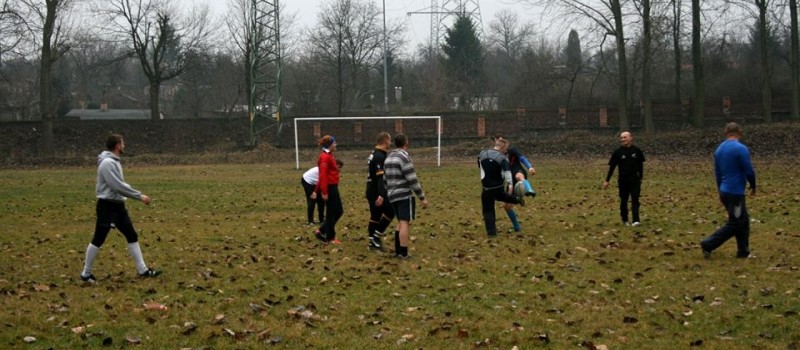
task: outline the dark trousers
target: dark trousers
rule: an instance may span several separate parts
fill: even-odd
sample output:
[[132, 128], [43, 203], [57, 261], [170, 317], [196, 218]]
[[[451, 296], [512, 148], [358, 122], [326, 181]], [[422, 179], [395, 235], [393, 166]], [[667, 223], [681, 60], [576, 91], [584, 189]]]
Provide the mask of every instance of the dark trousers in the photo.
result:
[[485, 224], [486, 231], [489, 236], [495, 236], [497, 233], [496, 225], [495, 202], [499, 201], [508, 203], [517, 204], [518, 202], [513, 196], [505, 191], [502, 186], [497, 188], [483, 189], [481, 196], [482, 212]]
[[367, 229], [369, 237], [373, 237], [376, 231], [384, 233], [387, 227], [389, 226], [395, 215], [393, 207], [385, 195], [381, 206], [376, 206], [375, 203], [377, 196], [367, 196], [367, 200], [369, 204], [370, 217]]
[[620, 202], [620, 214], [623, 222], [628, 222], [628, 208], [627, 206], [629, 197], [631, 201], [632, 222], [640, 222], [639, 210], [640, 204], [641, 180], [637, 178], [634, 179], [619, 179], [618, 183]]
[[316, 186], [308, 183], [303, 179], [301, 177], [301, 184], [303, 187], [307, 204], [307, 217], [309, 223], [313, 222], [315, 207], [316, 205], [318, 212], [318, 218], [320, 223], [324, 221], [325, 205], [325, 201], [321, 198], [321, 193], [317, 193], [317, 199], [311, 199], [310, 197], [314, 190]]
[[339, 219], [340, 219], [344, 212], [340, 195], [338, 188], [338, 185], [328, 185], [328, 199], [326, 205], [326, 213], [325, 218], [320, 228], [320, 231], [327, 240], [332, 240], [336, 238], [335, 226]]
[[111, 228], [115, 227], [123, 234], [126, 239], [127, 243], [134, 243], [138, 242], [138, 235], [133, 226], [131, 220], [123, 202], [118, 202], [101, 199], [98, 199], [96, 206], [96, 226], [91, 243], [98, 248], [103, 245]]
[[750, 232], [749, 217], [746, 206], [745, 196], [724, 193], [720, 193], [720, 198], [726, 209], [728, 216], [727, 222], [715, 232], [701, 241], [701, 247], [705, 250], [710, 252], [716, 249], [732, 237], [735, 237], [737, 242], [737, 257], [744, 258], [749, 257], [749, 236]]

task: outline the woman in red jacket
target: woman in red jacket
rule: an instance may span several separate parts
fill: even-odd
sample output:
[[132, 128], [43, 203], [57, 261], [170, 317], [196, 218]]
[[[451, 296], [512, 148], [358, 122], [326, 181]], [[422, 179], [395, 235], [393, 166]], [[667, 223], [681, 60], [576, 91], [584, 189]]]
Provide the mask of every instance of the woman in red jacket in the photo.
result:
[[339, 168], [333, 153], [336, 149], [336, 141], [334, 137], [330, 135], [326, 135], [318, 142], [322, 148], [318, 161], [319, 177], [314, 194], [312, 194], [312, 198], [315, 198], [317, 192], [321, 193], [323, 199], [326, 203], [326, 213], [325, 218], [320, 227], [314, 234], [320, 240], [328, 244], [328, 242], [337, 244], [341, 243], [336, 237], [335, 225], [344, 212], [338, 188], [339, 180]]

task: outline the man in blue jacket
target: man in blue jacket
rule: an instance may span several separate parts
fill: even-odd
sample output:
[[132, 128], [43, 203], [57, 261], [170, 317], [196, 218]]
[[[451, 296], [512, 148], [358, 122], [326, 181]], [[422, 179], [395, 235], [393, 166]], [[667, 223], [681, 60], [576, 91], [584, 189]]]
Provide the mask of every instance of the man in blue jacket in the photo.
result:
[[125, 182], [120, 157], [124, 152], [125, 144], [122, 136], [118, 134], [113, 134], [108, 136], [106, 143], [107, 150], [102, 152], [98, 156], [98, 167], [96, 185], [96, 195], [97, 199], [96, 208], [96, 225], [93, 237], [90, 243], [87, 247], [85, 265], [80, 277], [84, 282], [95, 283], [96, 279], [92, 272], [93, 263], [112, 228], [119, 230], [124, 236], [127, 241], [127, 248], [133, 258], [140, 277], [156, 277], [162, 272], [148, 268], [144, 261], [138, 239], [138, 235], [134, 228], [125, 206], [126, 197], [140, 200], [147, 206], [151, 201], [150, 197], [135, 189]]
[[718, 187], [720, 201], [725, 207], [728, 214], [728, 221], [714, 233], [701, 241], [701, 246], [704, 257], [709, 258], [712, 251], [716, 249], [729, 239], [735, 236], [737, 243], [737, 258], [746, 258], [750, 256], [749, 243], [750, 225], [745, 200], [745, 184], [749, 181], [751, 197], [756, 193], [756, 176], [751, 162], [748, 148], [739, 141], [742, 136], [742, 128], [736, 123], [728, 123], [725, 128], [726, 140], [721, 143], [715, 152], [714, 157], [716, 183]]

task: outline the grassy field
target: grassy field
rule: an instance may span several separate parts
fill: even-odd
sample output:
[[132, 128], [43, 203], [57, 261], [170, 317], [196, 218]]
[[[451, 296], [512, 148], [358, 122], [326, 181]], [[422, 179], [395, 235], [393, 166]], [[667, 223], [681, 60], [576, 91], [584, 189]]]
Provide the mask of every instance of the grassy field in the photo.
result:
[[[108, 346], [115, 348], [262, 348], [513, 349], [549, 348], [670, 349], [698, 346], [715, 349], [796, 349], [800, 344], [800, 218], [800, 185], [797, 160], [756, 160], [760, 192], [748, 202], [752, 220], [751, 248], [756, 259], [736, 260], [733, 240], [704, 261], [697, 243], [726, 219], [715, 192], [710, 161], [648, 160], [643, 188], [641, 228], [619, 225], [616, 189], [601, 190], [607, 159], [572, 160], [538, 159], [535, 185], [540, 195], [518, 210], [524, 231], [487, 239], [480, 212], [478, 171], [472, 162], [449, 163], [437, 168], [428, 162], [418, 163], [418, 174], [431, 202], [412, 226], [411, 260], [398, 261], [388, 253], [368, 252], [366, 236], [367, 206], [363, 197], [366, 164], [348, 160], [340, 186], [346, 213], [338, 225], [342, 245], [320, 245], [305, 225], [305, 205], [295, 164], [175, 166], [126, 166], [126, 179], [155, 200], [151, 206], [129, 201], [128, 208], [141, 237], [145, 259], [151, 267], [165, 271], [158, 279], [139, 280], [120, 234], [112, 233], [95, 263], [96, 286], [82, 283], [78, 277], [94, 224], [94, 168], [0, 171], [0, 260], [0, 328], [0, 348], [63, 349]], [[503, 233], [512, 226], [499, 210], [498, 227]], [[167, 310], [147, 310], [145, 303], [166, 304]]]

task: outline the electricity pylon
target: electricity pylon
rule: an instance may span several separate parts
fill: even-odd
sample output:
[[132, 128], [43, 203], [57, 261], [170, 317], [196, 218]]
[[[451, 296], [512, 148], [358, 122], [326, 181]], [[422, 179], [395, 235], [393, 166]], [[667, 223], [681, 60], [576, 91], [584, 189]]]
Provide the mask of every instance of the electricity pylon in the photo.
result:
[[455, 22], [457, 16], [464, 15], [472, 19], [478, 30], [479, 37], [483, 37], [483, 28], [480, 7], [478, 0], [441, 0], [441, 6], [439, 6], [439, 0], [431, 0], [430, 11], [422, 11], [408, 12], [407, 15], [418, 14], [431, 14], [430, 31], [430, 43], [435, 50], [438, 50], [448, 30]]
[[248, 72], [250, 95], [248, 103], [248, 114], [250, 121], [251, 138], [250, 143], [253, 147], [257, 142], [259, 134], [267, 129], [267, 118], [274, 118], [278, 124], [278, 136], [280, 136], [280, 122], [283, 106], [281, 86], [281, 55], [280, 32], [279, 0], [252, 0], [250, 8], [248, 41], [249, 45]]

